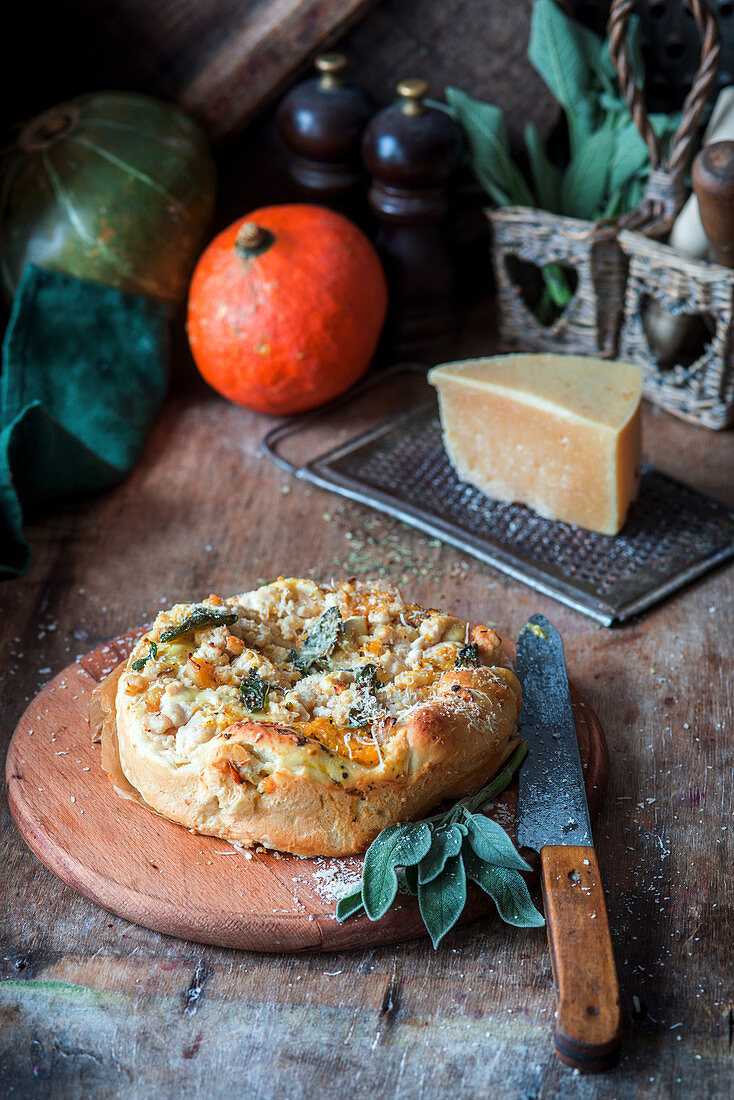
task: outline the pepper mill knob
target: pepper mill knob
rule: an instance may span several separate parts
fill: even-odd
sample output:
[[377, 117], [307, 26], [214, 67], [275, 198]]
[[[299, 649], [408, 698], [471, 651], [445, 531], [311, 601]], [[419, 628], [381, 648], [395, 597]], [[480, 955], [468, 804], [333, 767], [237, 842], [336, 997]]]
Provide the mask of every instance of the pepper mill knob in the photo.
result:
[[320, 75], [319, 80], [320, 89], [327, 90], [343, 86], [341, 75], [347, 67], [347, 59], [345, 55], [340, 53], [328, 53], [315, 58], [315, 68]]
[[443, 357], [454, 333], [455, 321], [453, 260], [445, 238], [444, 220], [448, 210], [448, 185], [458, 163], [461, 146], [461, 132], [448, 114], [425, 103], [429, 85], [422, 79], [406, 79], [397, 84], [397, 101], [371, 118], [362, 140], [362, 156], [372, 179], [368, 199], [379, 221], [376, 244], [384, 263], [391, 294], [384, 349], [393, 356], [419, 358], [431, 363]]
[[358, 190], [367, 183], [360, 157], [360, 142], [365, 126], [376, 109], [374, 102], [367, 92], [344, 79], [348, 59], [342, 53], [326, 53], [315, 60], [316, 75], [294, 86], [281, 101], [276, 118], [277, 128], [290, 154], [289, 169], [294, 180], [309, 199], [351, 215], [359, 205]]
[[423, 113], [425, 106], [423, 101], [429, 90], [429, 85], [427, 81], [417, 78], [402, 80], [397, 86], [397, 92], [401, 109], [405, 115], [415, 115]]

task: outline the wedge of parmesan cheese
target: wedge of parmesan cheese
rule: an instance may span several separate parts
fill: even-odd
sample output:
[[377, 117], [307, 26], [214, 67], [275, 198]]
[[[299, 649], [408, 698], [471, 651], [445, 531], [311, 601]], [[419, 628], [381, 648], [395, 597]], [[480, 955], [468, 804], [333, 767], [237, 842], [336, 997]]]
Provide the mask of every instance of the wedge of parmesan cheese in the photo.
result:
[[428, 377], [438, 392], [445, 447], [458, 476], [497, 500], [524, 502], [543, 516], [611, 535], [619, 532], [638, 489], [641, 454], [641, 368], [628, 363], [552, 354], [515, 354], [443, 364], [432, 369]]

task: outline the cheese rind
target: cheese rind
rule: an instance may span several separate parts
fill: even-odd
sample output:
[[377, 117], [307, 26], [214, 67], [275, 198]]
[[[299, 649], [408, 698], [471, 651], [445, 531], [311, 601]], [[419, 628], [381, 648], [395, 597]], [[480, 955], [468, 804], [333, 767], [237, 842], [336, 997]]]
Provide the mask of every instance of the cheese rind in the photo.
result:
[[640, 407], [642, 370], [633, 364], [574, 356], [515, 354], [439, 365], [427, 376], [438, 392], [445, 447], [458, 476], [498, 500], [525, 502], [542, 515], [606, 534], [618, 534], [638, 489], [641, 454], [641, 428]]

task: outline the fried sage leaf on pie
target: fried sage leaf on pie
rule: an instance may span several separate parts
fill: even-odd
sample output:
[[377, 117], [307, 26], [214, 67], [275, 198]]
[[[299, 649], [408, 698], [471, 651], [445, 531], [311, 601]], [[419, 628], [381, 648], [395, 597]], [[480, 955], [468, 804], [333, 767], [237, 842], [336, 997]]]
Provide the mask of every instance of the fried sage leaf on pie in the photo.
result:
[[213, 608], [203, 607], [197, 607], [178, 625], [169, 628], [160, 635], [159, 641], [165, 643], [173, 641], [193, 631], [223, 625], [231, 625], [239, 618], [235, 612], [224, 612]]
[[231, 625], [237, 620], [238, 614], [231, 612], [224, 612], [213, 608], [197, 607], [179, 625], [168, 628], [159, 636], [158, 643], [150, 641], [148, 654], [134, 661], [131, 667], [136, 672], [141, 672], [144, 668], [146, 663], [157, 656], [158, 644], [171, 642], [195, 630], [222, 625]]
[[152, 641], [149, 644], [149, 650], [147, 655], [134, 661], [131, 667], [135, 672], [139, 672], [143, 670], [148, 660], [156, 657], [158, 648], [156, 642]]
[[249, 712], [257, 713], [265, 710], [267, 700], [270, 690], [270, 685], [262, 679], [256, 669], [250, 669], [246, 677], [239, 685], [239, 693], [241, 701]]
[[377, 676], [377, 667], [370, 663], [361, 667], [355, 675], [355, 687], [356, 699], [354, 704], [349, 711], [349, 728], [362, 728], [370, 725], [384, 714], [384, 708], [380, 705], [376, 692], [385, 685]]
[[454, 665], [458, 667], [477, 666], [479, 662], [478, 653], [478, 647], [477, 643], [469, 643], [459, 650], [454, 662]]
[[340, 641], [344, 631], [344, 623], [339, 607], [333, 606], [327, 609], [310, 629], [299, 651], [293, 650], [291, 654], [291, 661], [303, 675], [307, 675], [312, 671], [322, 671], [328, 668], [328, 658]]

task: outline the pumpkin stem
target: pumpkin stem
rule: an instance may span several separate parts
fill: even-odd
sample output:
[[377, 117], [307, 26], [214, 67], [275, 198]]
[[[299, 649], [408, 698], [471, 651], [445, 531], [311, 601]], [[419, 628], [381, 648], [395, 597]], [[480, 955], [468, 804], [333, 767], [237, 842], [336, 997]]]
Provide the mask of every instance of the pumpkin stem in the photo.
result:
[[275, 236], [271, 231], [252, 222], [244, 222], [237, 233], [235, 244], [236, 251], [243, 258], [251, 258], [261, 254], [269, 249], [275, 241]]
[[78, 123], [81, 113], [78, 107], [73, 104], [64, 104], [45, 111], [30, 121], [22, 130], [18, 137], [18, 146], [24, 152], [32, 153], [46, 149], [66, 134]]

